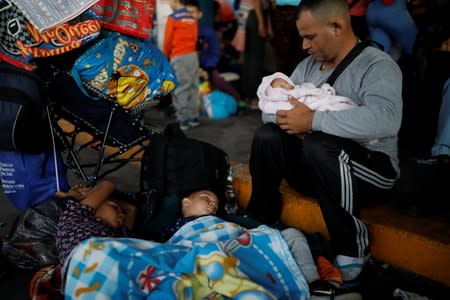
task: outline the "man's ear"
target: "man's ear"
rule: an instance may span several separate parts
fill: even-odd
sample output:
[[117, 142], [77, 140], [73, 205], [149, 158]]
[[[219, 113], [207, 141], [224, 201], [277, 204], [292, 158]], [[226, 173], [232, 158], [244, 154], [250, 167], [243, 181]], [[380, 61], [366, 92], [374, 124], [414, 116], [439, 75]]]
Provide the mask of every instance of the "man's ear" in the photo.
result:
[[332, 31], [335, 36], [337, 36], [341, 35], [344, 25], [344, 23], [342, 19], [338, 18], [331, 18], [328, 23], [331, 28]]

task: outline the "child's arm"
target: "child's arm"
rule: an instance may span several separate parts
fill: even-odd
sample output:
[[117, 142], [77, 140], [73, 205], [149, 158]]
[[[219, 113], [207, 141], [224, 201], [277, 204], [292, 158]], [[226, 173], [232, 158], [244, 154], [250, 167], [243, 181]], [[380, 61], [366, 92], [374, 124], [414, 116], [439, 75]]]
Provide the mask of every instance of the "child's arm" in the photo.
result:
[[172, 49], [172, 44], [174, 28], [174, 22], [173, 18], [169, 16], [166, 23], [165, 28], [163, 46], [163, 52], [165, 56], [166, 56], [169, 60], [171, 55]]
[[58, 191], [55, 195], [59, 198], [67, 198], [69, 197], [75, 199], [76, 201], [80, 201], [89, 193], [90, 189], [86, 184], [78, 184], [74, 186], [67, 192]]
[[137, 208], [136, 206], [126, 202], [122, 200], [116, 200], [116, 201], [125, 213], [124, 225], [127, 229], [132, 230], [134, 226], [135, 220], [136, 220]]
[[95, 209], [96, 209], [102, 205], [107, 199], [109, 199], [114, 190], [114, 186], [112, 182], [108, 181], [102, 181], [96, 185], [89, 191], [85, 197], [80, 203], [91, 207]]

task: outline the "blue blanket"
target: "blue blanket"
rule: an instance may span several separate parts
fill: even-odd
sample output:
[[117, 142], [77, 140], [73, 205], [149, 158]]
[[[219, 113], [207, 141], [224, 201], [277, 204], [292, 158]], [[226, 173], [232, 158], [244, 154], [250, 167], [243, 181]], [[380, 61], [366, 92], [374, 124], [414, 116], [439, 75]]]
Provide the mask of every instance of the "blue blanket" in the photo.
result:
[[309, 299], [308, 286], [279, 231], [265, 226], [249, 230], [233, 223], [227, 222], [213, 216], [205, 216], [197, 219], [181, 227], [169, 241], [165, 244], [130, 238], [93, 238], [86, 240], [73, 250], [65, 266], [65, 282], [64, 291], [65, 299], [223, 299]]

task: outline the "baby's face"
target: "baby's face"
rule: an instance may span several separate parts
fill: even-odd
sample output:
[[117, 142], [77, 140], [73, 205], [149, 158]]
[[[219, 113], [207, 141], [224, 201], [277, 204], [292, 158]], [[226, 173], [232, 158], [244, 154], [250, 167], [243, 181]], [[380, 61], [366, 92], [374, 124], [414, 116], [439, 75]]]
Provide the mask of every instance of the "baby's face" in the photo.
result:
[[187, 197], [188, 200], [184, 204], [183, 202], [184, 208], [184, 217], [191, 216], [212, 215], [216, 215], [219, 203], [217, 196], [211, 191], [204, 190], [202, 191], [196, 192]]
[[276, 88], [289, 89], [293, 89], [294, 87], [294, 86], [284, 79], [280, 78], [275, 78], [271, 83], [271, 87]]

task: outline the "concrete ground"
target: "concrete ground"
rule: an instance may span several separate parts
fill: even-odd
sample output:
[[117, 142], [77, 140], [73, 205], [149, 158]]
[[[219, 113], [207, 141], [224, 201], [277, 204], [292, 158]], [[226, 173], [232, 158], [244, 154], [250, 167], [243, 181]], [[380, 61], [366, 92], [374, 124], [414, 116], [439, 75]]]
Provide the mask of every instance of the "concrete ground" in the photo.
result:
[[[364, 272], [362, 288], [363, 299], [395, 299], [392, 295], [394, 289], [399, 288], [417, 293], [432, 299], [450, 299], [450, 288], [416, 275], [401, 270], [378, 261], [371, 261]], [[224, 149], [229, 155], [231, 160], [244, 163], [248, 163], [251, 141], [254, 130], [261, 124], [258, 112], [248, 112], [248, 113], [218, 121], [201, 118], [202, 125], [187, 131], [187, 135], [210, 143]], [[34, 272], [12, 269], [0, 282], [0, 299], [30, 299], [28, 295], [28, 283]], [[117, 184], [118, 189], [126, 191], [138, 191], [139, 171], [138, 165], [129, 164], [107, 177]], [[19, 212], [7, 200], [4, 195], [0, 193], [0, 236], [5, 236]], [[173, 117], [166, 117], [164, 113], [156, 109], [147, 113], [145, 118], [147, 122], [161, 129], [168, 123], [174, 121]], [[81, 182], [72, 172], [68, 170], [69, 185]], [[92, 156], [92, 152], [85, 155]]]

